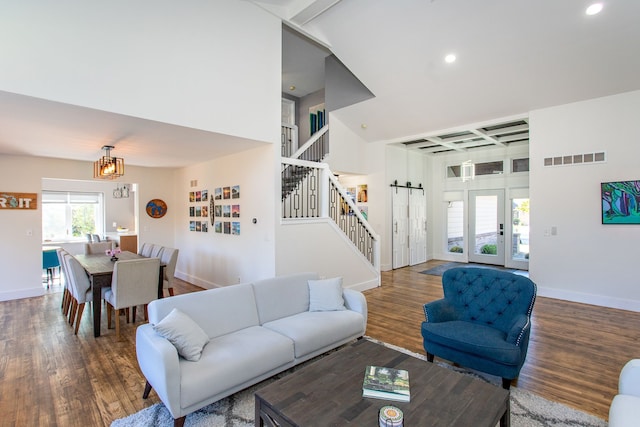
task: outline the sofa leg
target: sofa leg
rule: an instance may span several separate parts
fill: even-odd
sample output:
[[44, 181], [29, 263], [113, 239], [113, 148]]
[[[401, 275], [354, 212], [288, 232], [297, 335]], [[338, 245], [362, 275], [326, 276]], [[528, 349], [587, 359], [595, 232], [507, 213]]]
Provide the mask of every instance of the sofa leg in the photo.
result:
[[512, 380], [504, 378], [502, 378], [502, 385], [503, 389], [508, 390], [510, 390], [511, 382]]
[[174, 419], [174, 427], [183, 427], [185, 422], [186, 416], [181, 417], [176, 419]]
[[427, 352], [427, 361], [433, 363], [434, 359], [434, 354], [430, 354], [432, 353]]
[[145, 388], [143, 394], [143, 399], [147, 399], [152, 388], [151, 384], [147, 381], [146, 380]]

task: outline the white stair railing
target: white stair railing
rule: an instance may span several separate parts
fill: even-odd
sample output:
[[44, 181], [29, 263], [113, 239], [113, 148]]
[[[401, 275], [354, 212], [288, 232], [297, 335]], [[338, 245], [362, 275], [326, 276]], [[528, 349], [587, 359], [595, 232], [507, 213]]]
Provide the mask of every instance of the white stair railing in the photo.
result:
[[296, 185], [291, 188], [283, 198], [282, 207], [282, 219], [331, 218], [364, 257], [379, 271], [380, 245], [378, 236], [359, 210], [353, 201], [331, 172], [327, 164], [297, 159], [282, 158], [283, 184], [283, 195], [285, 183], [285, 173], [289, 176], [291, 181], [297, 181]]

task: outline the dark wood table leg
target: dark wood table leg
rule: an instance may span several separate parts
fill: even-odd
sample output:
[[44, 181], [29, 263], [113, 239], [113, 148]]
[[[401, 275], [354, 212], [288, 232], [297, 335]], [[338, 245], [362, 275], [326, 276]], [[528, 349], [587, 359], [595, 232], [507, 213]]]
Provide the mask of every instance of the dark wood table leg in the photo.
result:
[[94, 275], [90, 276], [91, 281], [92, 285], [93, 295], [93, 315], [94, 333], [94, 337], [99, 337], [101, 333], [100, 328], [101, 320], [102, 292], [101, 291], [103, 287], [109, 287], [111, 284], [111, 274], [107, 275]]
[[100, 280], [95, 276], [91, 276], [91, 280], [93, 293], [93, 319], [94, 337], [100, 337], [101, 310], [101, 291]]
[[165, 266], [161, 264], [160, 269], [158, 283], [158, 299], [162, 299], [164, 295], [163, 291], [164, 281], [164, 272]]
[[510, 395], [506, 403], [506, 409], [500, 421], [500, 427], [510, 427]]

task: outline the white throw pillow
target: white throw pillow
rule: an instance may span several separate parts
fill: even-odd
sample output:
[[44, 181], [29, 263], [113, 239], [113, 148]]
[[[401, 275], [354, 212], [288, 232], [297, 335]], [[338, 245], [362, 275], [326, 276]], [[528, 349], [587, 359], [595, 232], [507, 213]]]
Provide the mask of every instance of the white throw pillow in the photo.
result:
[[341, 276], [336, 278], [316, 280], [308, 280], [308, 283], [310, 295], [309, 311], [330, 311], [345, 310], [343, 295], [342, 280]]
[[159, 334], [168, 340], [174, 345], [181, 356], [190, 361], [197, 361], [201, 358], [201, 353], [205, 345], [209, 342], [209, 338], [199, 325], [195, 322], [187, 315], [176, 308], [174, 308], [168, 315], [157, 324], [153, 325], [153, 329]]

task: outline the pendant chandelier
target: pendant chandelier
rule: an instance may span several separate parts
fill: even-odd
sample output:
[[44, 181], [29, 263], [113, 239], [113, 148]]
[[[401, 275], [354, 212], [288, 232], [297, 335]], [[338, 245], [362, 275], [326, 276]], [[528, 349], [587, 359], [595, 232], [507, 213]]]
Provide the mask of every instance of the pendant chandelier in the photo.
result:
[[113, 146], [106, 145], [101, 148], [105, 151], [105, 155], [95, 162], [94, 163], [94, 178], [109, 179], [114, 179], [124, 175], [124, 162], [123, 158], [111, 157], [110, 151], [115, 148]]

